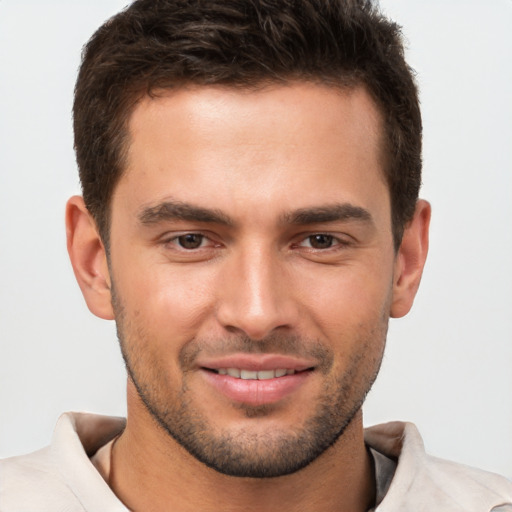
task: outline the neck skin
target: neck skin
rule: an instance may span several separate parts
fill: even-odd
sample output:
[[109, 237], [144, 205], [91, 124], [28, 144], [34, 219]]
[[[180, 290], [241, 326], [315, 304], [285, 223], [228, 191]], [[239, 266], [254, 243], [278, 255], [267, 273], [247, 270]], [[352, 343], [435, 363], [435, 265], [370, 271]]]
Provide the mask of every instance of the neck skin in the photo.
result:
[[227, 476], [207, 467], [194, 458], [158, 426], [141, 403], [130, 382], [128, 388], [128, 417], [126, 429], [114, 445], [109, 483], [113, 491], [128, 508], [135, 512], [150, 510], [175, 510], [179, 512], [218, 512], [220, 502], [224, 512], [276, 512], [286, 510], [317, 512], [364, 512], [371, 507], [375, 498], [375, 486], [373, 466], [364, 443], [361, 411], [358, 412], [339, 440], [310, 465], [296, 473], [282, 477], [265, 479], [239, 478]]

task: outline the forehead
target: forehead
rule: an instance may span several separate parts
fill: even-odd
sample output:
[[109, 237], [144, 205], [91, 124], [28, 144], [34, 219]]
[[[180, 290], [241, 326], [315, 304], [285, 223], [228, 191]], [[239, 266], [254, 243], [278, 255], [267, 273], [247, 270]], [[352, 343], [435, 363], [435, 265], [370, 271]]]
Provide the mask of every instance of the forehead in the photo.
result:
[[259, 196], [262, 205], [279, 203], [284, 206], [294, 198], [300, 198], [302, 203], [293, 206], [308, 206], [307, 202], [318, 203], [319, 193], [328, 201], [350, 200], [350, 194], [361, 185], [370, 190], [373, 184], [387, 196], [382, 167], [382, 124], [380, 112], [364, 88], [341, 89], [308, 83], [267, 86], [258, 90], [198, 86], [162, 92], [154, 97], [144, 97], [136, 107], [130, 119], [127, 167], [114, 194], [114, 199], [121, 189], [125, 196], [131, 191], [134, 201], [149, 204], [167, 196], [217, 208], [222, 201], [238, 202]]
[[[191, 85], [174, 89], [153, 91], [151, 96], [144, 96], [137, 104], [129, 120], [129, 133], [133, 141], [134, 137], [141, 138], [150, 126], [168, 122], [170, 110], [180, 127], [171, 135], [180, 137], [182, 143], [190, 135], [200, 136], [212, 130], [216, 131], [218, 136], [226, 135], [228, 144], [235, 142], [233, 136], [241, 137], [245, 134], [255, 143], [259, 142], [253, 138], [259, 134], [265, 138], [271, 128], [279, 125], [287, 130], [280, 133], [283, 138], [287, 135], [296, 139], [303, 135], [316, 142], [314, 135], [320, 127], [322, 135], [338, 135], [344, 138], [362, 131], [379, 143], [383, 126], [379, 109], [363, 85], [337, 87], [307, 82], [290, 82], [285, 84], [269, 84], [254, 88], [232, 87], [218, 85], [208, 86]], [[351, 132], [339, 132], [340, 123], [349, 118], [355, 129]], [[174, 126], [170, 124], [165, 127], [170, 136]]]

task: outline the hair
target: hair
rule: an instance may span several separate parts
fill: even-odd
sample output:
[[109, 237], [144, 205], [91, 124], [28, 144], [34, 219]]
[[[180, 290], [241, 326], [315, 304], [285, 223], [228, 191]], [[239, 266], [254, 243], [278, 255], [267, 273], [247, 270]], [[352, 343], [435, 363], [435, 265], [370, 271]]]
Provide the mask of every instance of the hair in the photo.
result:
[[421, 142], [422, 124], [414, 73], [405, 61], [400, 27], [382, 15], [372, 0], [137, 0], [98, 29], [84, 48], [75, 90], [74, 113], [75, 149], [85, 204], [95, 221], [108, 251], [111, 200], [114, 189], [124, 170], [129, 142], [128, 122], [137, 102], [146, 95], [153, 96], [157, 91], [189, 85], [221, 85], [238, 88], [252, 88], [295, 81], [307, 81], [343, 88], [364, 86], [379, 107], [384, 125], [384, 145], [383, 172], [390, 191], [393, 236], [396, 249], [400, 244], [404, 228], [413, 217], [421, 181]]

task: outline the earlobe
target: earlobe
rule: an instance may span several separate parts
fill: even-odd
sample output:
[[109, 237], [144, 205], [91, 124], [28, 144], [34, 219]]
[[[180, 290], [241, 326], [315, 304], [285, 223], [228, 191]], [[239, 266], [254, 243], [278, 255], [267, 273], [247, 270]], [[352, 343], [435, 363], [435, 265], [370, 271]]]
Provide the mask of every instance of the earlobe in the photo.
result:
[[106, 252], [95, 223], [85, 205], [82, 196], [73, 196], [68, 201], [66, 207], [66, 222], [67, 248], [75, 276], [90, 311], [97, 316], [104, 319], [114, 319], [111, 296], [111, 283], [108, 266]]
[[428, 251], [429, 235], [429, 228], [431, 213], [431, 208], [429, 202], [422, 200], [418, 200], [414, 216], [405, 229], [400, 247], [396, 258], [393, 289], [393, 297], [390, 314], [391, 317], [398, 318], [406, 315], [411, 308], [420, 283], [423, 270]]

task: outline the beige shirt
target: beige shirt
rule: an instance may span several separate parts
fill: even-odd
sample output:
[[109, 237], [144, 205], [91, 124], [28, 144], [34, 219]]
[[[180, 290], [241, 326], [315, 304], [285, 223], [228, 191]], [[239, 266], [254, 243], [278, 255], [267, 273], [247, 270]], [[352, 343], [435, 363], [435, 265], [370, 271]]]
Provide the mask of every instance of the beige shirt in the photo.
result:
[[[109, 470], [111, 442], [124, 428], [125, 419], [79, 413], [66, 413], [58, 420], [51, 445], [34, 453], [0, 461], [0, 512], [127, 512], [127, 508], [119, 501], [107, 484]], [[372, 427], [365, 431], [365, 439], [374, 458], [377, 484], [377, 505], [374, 512], [491, 512], [512, 512], [512, 483], [500, 476], [429, 456], [425, 453], [420, 435], [413, 424], [396, 422]]]

